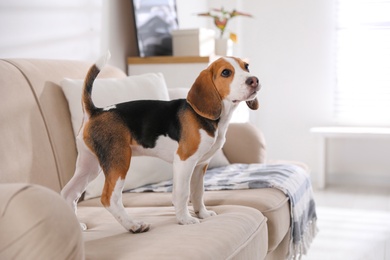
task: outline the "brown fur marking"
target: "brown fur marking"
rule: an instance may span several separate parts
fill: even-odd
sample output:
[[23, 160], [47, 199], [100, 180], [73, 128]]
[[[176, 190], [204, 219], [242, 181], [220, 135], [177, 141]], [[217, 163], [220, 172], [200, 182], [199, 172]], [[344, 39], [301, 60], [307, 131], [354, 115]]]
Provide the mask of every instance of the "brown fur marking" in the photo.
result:
[[93, 103], [91, 95], [93, 84], [94, 81], [100, 71], [100, 69], [94, 64], [95, 65], [91, 66], [87, 73], [84, 83], [83, 91], [82, 96], [83, 112], [89, 114], [87, 115], [91, 115], [96, 108], [94, 104]]
[[177, 153], [182, 161], [186, 160], [196, 152], [199, 146], [201, 139], [199, 130], [201, 129], [200, 124], [197, 119], [197, 115], [193, 112], [189, 110], [185, 110], [180, 116], [180, 119], [183, 126], [181, 136]]
[[206, 164], [203, 168], [203, 176], [204, 176], [207, 170], [208, 166], [208, 164]]
[[[230, 93], [230, 85], [234, 78], [234, 74], [235, 74], [234, 68], [230, 63], [223, 59], [219, 59], [210, 66], [209, 68], [212, 72], [213, 76], [214, 84], [222, 100], [226, 98]], [[226, 78], [221, 76], [222, 72], [224, 69], [228, 69], [232, 71], [232, 75], [230, 77]]]
[[[229, 62], [222, 58], [221, 58], [214, 62], [206, 69], [200, 73], [189, 92], [187, 99], [195, 111], [202, 116], [212, 120], [216, 120], [219, 118], [222, 108], [221, 102], [230, 94], [230, 86], [234, 78], [235, 71], [233, 66]], [[224, 77], [220, 74], [226, 69], [230, 70], [233, 73], [228, 77]], [[239, 62], [240, 66], [245, 68], [245, 62]]]
[[249, 70], [246, 68], [247, 64], [246, 62], [238, 58], [234, 57], [232, 57], [239, 65], [240, 66], [242, 70], [247, 71]]
[[213, 79], [214, 77], [212, 73], [213, 72], [208, 69], [202, 71], [196, 79], [189, 92], [187, 96], [187, 101], [196, 112], [198, 114], [203, 117], [213, 120], [217, 120], [220, 116], [222, 108], [221, 103], [221, 98], [214, 84]]
[[84, 140], [90, 150], [94, 152], [105, 175], [105, 183], [101, 199], [103, 205], [106, 207], [110, 206], [110, 199], [113, 191], [118, 180], [125, 178], [130, 165], [132, 152], [130, 147], [130, 143], [135, 141], [131, 137], [130, 132], [120, 119], [113, 113], [107, 112], [102, 112], [90, 118], [84, 129]]
[[109, 207], [111, 203], [111, 197], [115, 188], [116, 184], [118, 180], [122, 180], [120, 176], [122, 174], [116, 174], [113, 172], [112, 172], [108, 175], [109, 177], [110, 178], [106, 177], [104, 185], [102, 192], [101, 198], [101, 202], [104, 207]]

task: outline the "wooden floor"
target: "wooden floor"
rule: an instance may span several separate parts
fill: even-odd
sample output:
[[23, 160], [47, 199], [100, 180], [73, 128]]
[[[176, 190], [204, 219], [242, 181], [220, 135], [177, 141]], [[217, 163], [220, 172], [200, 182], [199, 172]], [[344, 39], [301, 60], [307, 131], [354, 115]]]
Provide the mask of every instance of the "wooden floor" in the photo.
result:
[[390, 260], [390, 188], [385, 188], [354, 186], [344, 186], [330, 185], [324, 190], [315, 190], [314, 195], [317, 207], [319, 233], [313, 242], [308, 254], [301, 259], [305, 260]]

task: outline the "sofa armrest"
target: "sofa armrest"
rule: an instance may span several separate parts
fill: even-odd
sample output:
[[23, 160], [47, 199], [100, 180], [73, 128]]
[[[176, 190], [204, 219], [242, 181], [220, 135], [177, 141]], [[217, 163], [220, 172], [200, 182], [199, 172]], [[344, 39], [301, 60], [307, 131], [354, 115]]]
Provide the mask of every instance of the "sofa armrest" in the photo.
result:
[[0, 184], [0, 259], [84, 259], [84, 249], [83, 238], [80, 226], [74, 213], [71, 209], [60, 196], [60, 195], [49, 189], [41, 186], [29, 184]]
[[226, 141], [223, 147], [223, 151], [230, 163], [265, 163], [266, 159], [266, 146], [264, 137], [262, 132], [251, 124], [249, 123], [231, 123], [227, 131], [226, 136]]

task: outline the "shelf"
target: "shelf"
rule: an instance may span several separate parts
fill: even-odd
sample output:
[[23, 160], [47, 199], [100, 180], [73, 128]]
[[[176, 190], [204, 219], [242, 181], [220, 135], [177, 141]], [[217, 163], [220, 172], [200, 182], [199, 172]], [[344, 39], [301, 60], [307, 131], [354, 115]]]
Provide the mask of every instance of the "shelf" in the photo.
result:
[[192, 56], [154, 56], [150, 57], [128, 57], [127, 62], [129, 64], [170, 64], [189, 63], [209, 63], [210, 61], [210, 57]]
[[370, 137], [385, 136], [389, 137], [390, 135], [390, 128], [388, 127], [343, 127], [337, 126], [339, 127], [314, 127], [310, 129], [310, 132], [314, 134], [318, 134], [327, 137]]

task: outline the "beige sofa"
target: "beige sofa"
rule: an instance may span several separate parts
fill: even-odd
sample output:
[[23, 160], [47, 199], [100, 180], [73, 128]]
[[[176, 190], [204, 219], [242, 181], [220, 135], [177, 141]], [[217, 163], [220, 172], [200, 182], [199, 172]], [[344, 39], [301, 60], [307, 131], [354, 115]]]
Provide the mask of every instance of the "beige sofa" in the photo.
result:
[[[75, 216], [58, 194], [73, 175], [77, 153], [74, 134], [67, 101], [59, 84], [64, 77], [82, 79], [91, 63], [75, 61], [11, 59], [0, 61], [0, 123], [0, 259], [79, 259], [84, 257], [90, 259], [285, 259], [289, 251], [290, 233], [290, 211], [289, 200], [280, 190], [271, 188], [242, 190], [210, 191], [205, 193], [205, 202], [208, 207], [217, 212], [217, 216], [202, 220], [201, 224], [184, 226], [176, 224], [170, 193], [124, 193], [123, 200], [127, 211], [136, 218], [152, 224], [150, 231], [142, 234], [127, 233], [101, 205], [99, 197], [79, 202], [78, 218], [88, 225], [89, 230], [81, 232]], [[229, 129], [226, 143], [223, 150], [230, 163], [263, 163], [265, 158], [264, 141], [260, 132], [248, 124], [232, 124]], [[123, 72], [113, 67], [106, 67], [100, 77], [122, 78], [126, 76]]]

